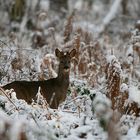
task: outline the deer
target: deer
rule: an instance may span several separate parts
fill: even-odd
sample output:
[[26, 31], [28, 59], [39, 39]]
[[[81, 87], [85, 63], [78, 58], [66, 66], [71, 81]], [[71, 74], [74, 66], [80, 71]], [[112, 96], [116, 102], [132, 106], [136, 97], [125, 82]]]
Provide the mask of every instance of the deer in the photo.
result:
[[29, 104], [31, 104], [33, 99], [35, 99], [39, 88], [42, 95], [46, 100], [50, 107], [50, 108], [54, 109], [58, 109], [58, 107], [61, 103], [65, 101], [67, 95], [67, 91], [69, 86], [70, 81], [69, 74], [70, 76], [71, 61], [74, 56], [75, 58], [76, 52], [76, 51], [77, 50], [73, 49], [69, 52], [70, 51], [66, 51], [66, 52], [61, 50], [61, 51], [57, 48], [56, 47], [55, 54], [59, 61], [58, 71], [57, 76], [56, 78], [52, 78], [47, 80], [39, 81], [15, 81], [3, 86], [2, 88], [5, 90], [8, 89], [14, 89], [15, 92], [18, 99], [22, 99], [26, 101]]

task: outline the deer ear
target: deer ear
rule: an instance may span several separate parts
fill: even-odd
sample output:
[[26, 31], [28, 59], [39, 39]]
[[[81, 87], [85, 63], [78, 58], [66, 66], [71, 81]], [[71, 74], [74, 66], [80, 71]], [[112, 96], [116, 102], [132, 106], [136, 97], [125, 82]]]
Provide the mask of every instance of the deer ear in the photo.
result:
[[57, 48], [56, 47], [55, 53], [56, 57], [60, 58], [61, 56], [61, 51]]
[[72, 58], [76, 55], [76, 49], [72, 49], [74, 50], [71, 50], [70, 55], [71, 59]]

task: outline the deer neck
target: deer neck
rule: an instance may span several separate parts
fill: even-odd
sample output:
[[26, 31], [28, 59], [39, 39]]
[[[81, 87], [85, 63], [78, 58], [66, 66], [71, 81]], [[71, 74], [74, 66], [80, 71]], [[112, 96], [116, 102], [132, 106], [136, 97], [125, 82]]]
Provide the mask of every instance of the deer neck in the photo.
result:
[[66, 86], [69, 86], [69, 72], [62, 72], [62, 71], [59, 67], [58, 74], [57, 78], [59, 82]]

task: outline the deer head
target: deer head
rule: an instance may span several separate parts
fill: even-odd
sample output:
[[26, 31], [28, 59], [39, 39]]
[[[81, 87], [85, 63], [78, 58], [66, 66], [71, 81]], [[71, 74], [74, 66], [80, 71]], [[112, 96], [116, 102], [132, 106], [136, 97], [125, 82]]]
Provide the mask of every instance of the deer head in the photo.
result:
[[58, 49], [56, 49], [55, 52], [56, 55], [59, 60], [60, 64], [59, 62], [59, 74], [60, 72], [64, 74], [71, 72], [70, 71], [70, 67], [71, 59], [76, 55], [76, 51], [77, 50], [73, 49], [69, 52], [65, 52], [61, 51]]

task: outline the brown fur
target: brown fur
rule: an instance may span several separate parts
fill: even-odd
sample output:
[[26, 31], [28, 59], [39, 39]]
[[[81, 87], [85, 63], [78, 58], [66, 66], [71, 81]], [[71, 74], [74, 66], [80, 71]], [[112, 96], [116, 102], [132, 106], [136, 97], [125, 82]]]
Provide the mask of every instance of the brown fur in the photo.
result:
[[[56, 55], [59, 59], [60, 63], [59, 64], [58, 76], [56, 78], [48, 79], [50, 80], [38, 81], [30, 81], [32, 82], [26, 81], [15, 81], [11, 83], [4, 86], [3, 85], [3, 89], [14, 89], [14, 90], [16, 93], [18, 99], [23, 99], [29, 103], [29, 105], [32, 101], [32, 99], [35, 99], [37, 93], [40, 86], [41, 92], [41, 93], [50, 105], [50, 107], [55, 109], [58, 108], [59, 104], [63, 102], [65, 100], [67, 92], [69, 86], [69, 82], [70, 64], [71, 58], [75, 56], [76, 52], [76, 51], [74, 48], [71, 52], [67, 52], [65, 53], [56, 49], [55, 51]], [[52, 100], [52, 102], [50, 101]], [[51, 102], [51, 105], [50, 103]]]

